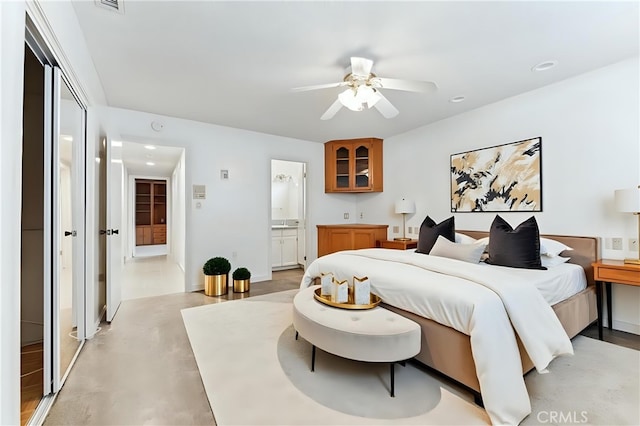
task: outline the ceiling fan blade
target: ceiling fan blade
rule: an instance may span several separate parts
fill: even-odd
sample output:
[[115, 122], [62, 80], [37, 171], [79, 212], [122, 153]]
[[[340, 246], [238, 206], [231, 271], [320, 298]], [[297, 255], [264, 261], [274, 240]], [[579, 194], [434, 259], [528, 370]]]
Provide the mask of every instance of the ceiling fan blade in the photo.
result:
[[[377, 77], [376, 79], [378, 84], [380, 88], [405, 91], [420, 92], [424, 93], [428, 92], [432, 92], [436, 90], [437, 86], [435, 83], [427, 81], [416, 81], [404, 80], [389, 78], [385, 78]], [[376, 83], [375, 87], [378, 87]]]
[[365, 58], [357, 57], [351, 57], [351, 73], [357, 76], [368, 77], [371, 72], [373, 61]]
[[332, 118], [342, 107], [342, 105], [339, 99], [337, 99], [327, 110], [321, 117], [320, 119], [323, 120], [328, 120]]
[[336, 87], [345, 86], [347, 83], [343, 81], [343, 82], [324, 84], [318, 85], [308, 86], [293, 88], [290, 90], [293, 92], [299, 92], [316, 90]]
[[375, 103], [374, 107], [386, 118], [392, 118], [398, 115], [399, 111], [391, 104], [389, 100], [385, 97], [378, 91], [379, 96], [380, 96], [379, 100]]

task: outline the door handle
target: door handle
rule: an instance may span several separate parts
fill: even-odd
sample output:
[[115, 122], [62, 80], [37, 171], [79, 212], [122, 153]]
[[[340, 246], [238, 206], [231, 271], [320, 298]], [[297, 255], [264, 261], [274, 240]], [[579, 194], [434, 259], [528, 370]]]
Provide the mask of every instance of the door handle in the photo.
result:
[[75, 237], [77, 235], [77, 231], [73, 230], [74, 231], [64, 231], [64, 236], [71, 236]]
[[112, 234], [119, 234], [119, 230], [117, 229], [113, 229], [111, 230]]
[[108, 232], [105, 230], [99, 230], [99, 234], [102, 235], [106, 234]]

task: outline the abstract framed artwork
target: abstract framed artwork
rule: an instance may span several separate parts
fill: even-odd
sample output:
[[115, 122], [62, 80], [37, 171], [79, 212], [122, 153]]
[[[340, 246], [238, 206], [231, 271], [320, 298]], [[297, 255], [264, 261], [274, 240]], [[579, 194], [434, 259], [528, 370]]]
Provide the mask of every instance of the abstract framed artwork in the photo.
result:
[[541, 137], [530, 139], [451, 155], [450, 160], [451, 184], [451, 212], [494, 212], [515, 211], [542, 212]]

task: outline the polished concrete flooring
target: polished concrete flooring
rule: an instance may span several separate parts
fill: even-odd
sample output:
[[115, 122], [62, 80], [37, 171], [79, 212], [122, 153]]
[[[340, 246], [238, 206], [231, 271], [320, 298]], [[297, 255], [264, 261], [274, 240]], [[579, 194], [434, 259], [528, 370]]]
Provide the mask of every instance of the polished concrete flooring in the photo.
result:
[[[101, 331], [92, 339], [87, 341], [68, 378], [45, 421], [45, 425], [136, 425], [147, 424], [170, 425], [210, 425], [215, 423], [181, 317], [180, 309], [298, 288], [302, 274], [301, 270], [274, 272], [272, 281], [252, 283], [250, 292], [246, 294], [229, 293], [219, 297], [208, 297], [201, 293], [180, 293], [151, 297], [124, 300], [112, 324], [103, 323]], [[605, 333], [605, 340], [637, 349], [640, 336], [614, 331]], [[589, 335], [593, 330], [587, 329], [584, 334]], [[163, 258], [157, 258], [155, 262], [164, 262]], [[249, 381], [245, 376], [237, 379]]]
[[303, 270], [274, 272], [272, 281], [252, 283], [250, 292], [242, 294], [232, 293], [218, 297], [207, 297], [202, 292], [173, 294], [124, 300], [112, 324], [103, 323], [101, 331], [92, 339], [86, 342], [51, 410], [45, 421], [44, 425], [136, 425], [147, 424], [170, 425], [210, 425], [215, 423], [181, 317], [180, 309], [298, 288]]
[[121, 295], [122, 300], [126, 300], [178, 293], [184, 292], [184, 274], [180, 267], [166, 255], [156, 255], [158, 256], [135, 257], [127, 261], [124, 265], [122, 273]]

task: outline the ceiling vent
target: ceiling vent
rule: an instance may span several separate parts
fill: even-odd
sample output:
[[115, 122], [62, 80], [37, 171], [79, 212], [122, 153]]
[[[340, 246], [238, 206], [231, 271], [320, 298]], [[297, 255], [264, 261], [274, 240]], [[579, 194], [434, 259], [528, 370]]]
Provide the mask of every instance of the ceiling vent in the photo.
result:
[[123, 0], [95, 0], [95, 4], [100, 7], [104, 9], [106, 9], [123, 14], [124, 12], [124, 7]]

